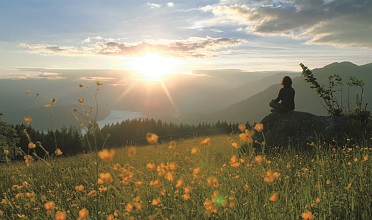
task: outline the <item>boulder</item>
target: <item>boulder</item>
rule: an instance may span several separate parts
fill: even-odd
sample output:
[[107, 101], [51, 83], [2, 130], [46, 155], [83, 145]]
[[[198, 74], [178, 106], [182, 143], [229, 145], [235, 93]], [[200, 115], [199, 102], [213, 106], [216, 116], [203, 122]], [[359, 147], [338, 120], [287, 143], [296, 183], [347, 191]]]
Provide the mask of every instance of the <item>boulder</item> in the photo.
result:
[[319, 116], [304, 112], [294, 111], [283, 113], [279, 113], [273, 112], [262, 119], [261, 123], [264, 124], [264, 132], [268, 146], [280, 146], [285, 147], [289, 146], [296, 148], [306, 148], [309, 143], [313, 142], [326, 141], [326, 142], [333, 141], [341, 142], [346, 141], [347, 138], [354, 135], [357, 130], [353, 124], [351, 119], [347, 117]]

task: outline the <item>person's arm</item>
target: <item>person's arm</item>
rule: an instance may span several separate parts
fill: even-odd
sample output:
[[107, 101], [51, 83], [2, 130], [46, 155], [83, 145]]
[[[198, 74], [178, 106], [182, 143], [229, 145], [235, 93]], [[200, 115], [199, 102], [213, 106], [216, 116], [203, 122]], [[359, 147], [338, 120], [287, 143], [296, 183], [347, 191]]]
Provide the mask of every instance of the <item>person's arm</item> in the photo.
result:
[[279, 93], [277, 98], [272, 100], [272, 101], [277, 103], [281, 100], [282, 94], [282, 89], [280, 89]]

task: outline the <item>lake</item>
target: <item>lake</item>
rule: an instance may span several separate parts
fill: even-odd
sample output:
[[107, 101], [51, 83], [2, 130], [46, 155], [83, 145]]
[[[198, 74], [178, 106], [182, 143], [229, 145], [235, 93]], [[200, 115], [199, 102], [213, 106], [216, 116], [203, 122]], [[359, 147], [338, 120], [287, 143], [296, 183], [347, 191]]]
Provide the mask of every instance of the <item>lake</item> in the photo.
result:
[[105, 125], [114, 123], [115, 125], [118, 121], [119, 123], [121, 122], [128, 119], [130, 120], [133, 119], [142, 118], [146, 116], [142, 114], [144, 113], [139, 112], [135, 112], [122, 110], [111, 110], [110, 114], [105, 118], [101, 120], [97, 121], [98, 124], [100, 128], [104, 127]]

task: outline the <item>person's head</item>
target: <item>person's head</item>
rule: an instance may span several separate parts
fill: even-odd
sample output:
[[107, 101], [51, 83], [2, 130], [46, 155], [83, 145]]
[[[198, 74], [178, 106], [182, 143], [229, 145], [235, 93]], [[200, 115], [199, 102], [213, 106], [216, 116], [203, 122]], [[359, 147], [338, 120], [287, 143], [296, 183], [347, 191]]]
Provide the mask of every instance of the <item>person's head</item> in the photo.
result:
[[288, 87], [291, 87], [292, 83], [292, 81], [290, 77], [288, 76], [286, 76], [282, 78], [281, 85]]

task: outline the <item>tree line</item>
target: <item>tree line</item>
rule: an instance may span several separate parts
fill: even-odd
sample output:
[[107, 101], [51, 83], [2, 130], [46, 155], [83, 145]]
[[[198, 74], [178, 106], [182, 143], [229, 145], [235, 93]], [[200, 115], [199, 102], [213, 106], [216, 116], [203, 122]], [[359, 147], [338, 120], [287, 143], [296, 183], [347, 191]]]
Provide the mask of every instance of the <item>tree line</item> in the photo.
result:
[[[20, 124], [16, 125], [12, 125], [2, 122], [0, 117], [0, 158], [4, 158], [5, 151], [7, 151], [11, 159], [24, 158], [18, 153], [22, 151], [27, 154], [30, 152], [29, 143], [32, 142], [39, 146], [34, 149], [37, 155], [41, 157], [52, 155], [58, 147], [63, 153], [63, 155], [72, 155], [91, 152], [92, 148], [88, 145], [96, 144], [98, 151], [104, 146], [110, 148], [124, 147], [130, 145], [147, 145], [146, 134], [150, 132], [159, 136], [159, 142], [167, 142], [172, 140], [185, 139], [200, 136], [208, 136], [233, 133], [237, 132], [238, 124], [219, 121], [215, 123], [203, 122], [196, 124], [179, 124], [152, 119], [143, 118], [139, 119], [125, 120], [119, 123], [106, 125], [101, 128], [97, 127], [93, 133], [76, 127], [66, 127], [56, 130], [49, 130], [45, 132], [34, 129], [31, 125]], [[49, 152], [49, 155], [45, 155], [45, 152]]]

